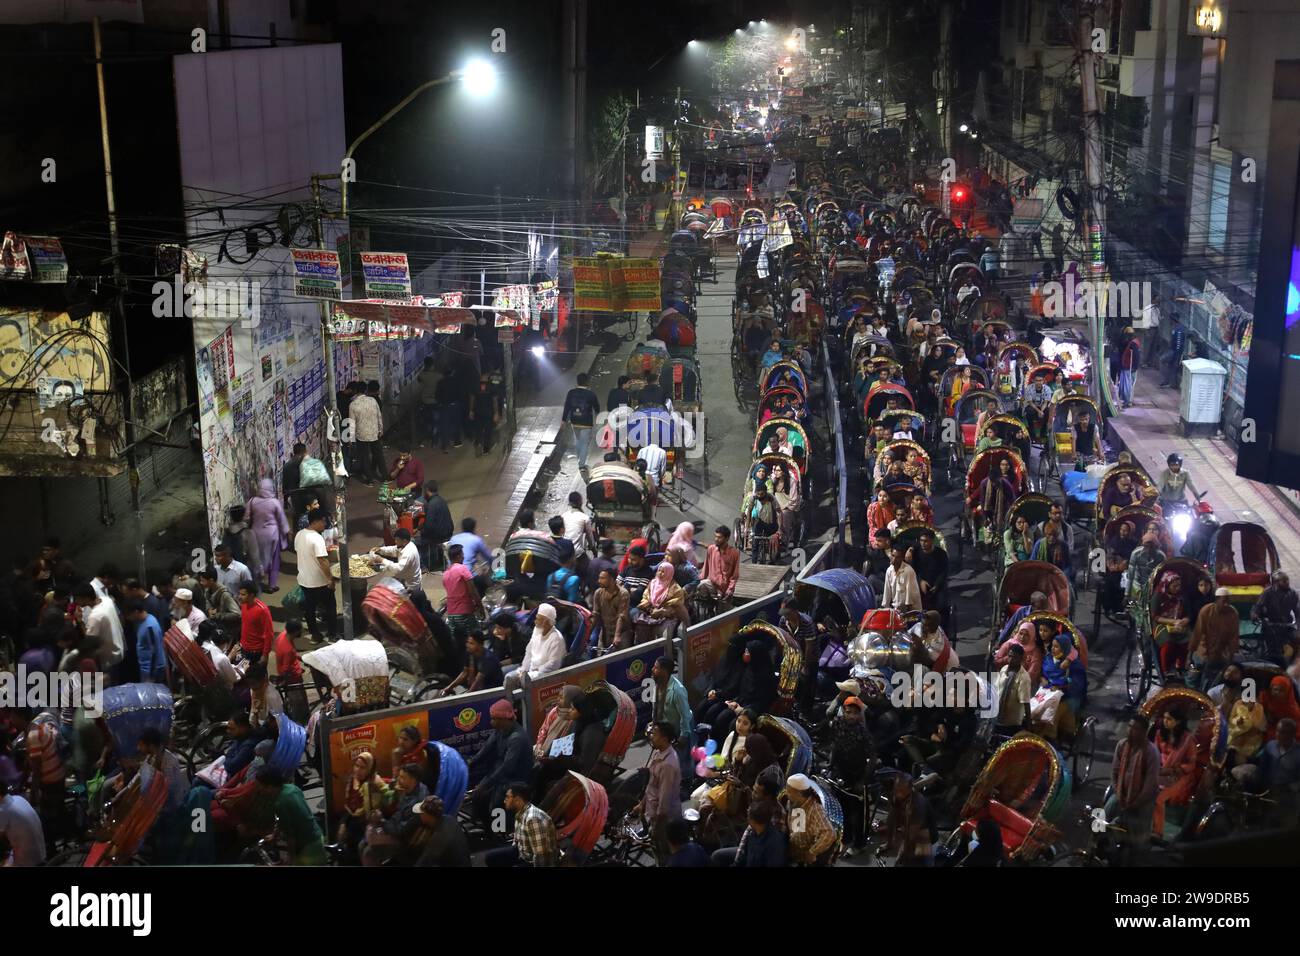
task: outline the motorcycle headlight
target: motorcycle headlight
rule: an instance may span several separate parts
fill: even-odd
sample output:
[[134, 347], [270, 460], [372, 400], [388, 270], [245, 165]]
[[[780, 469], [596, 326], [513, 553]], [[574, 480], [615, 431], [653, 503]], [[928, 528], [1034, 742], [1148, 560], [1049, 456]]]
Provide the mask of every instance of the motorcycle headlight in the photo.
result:
[[1186, 538], [1191, 529], [1193, 523], [1193, 519], [1191, 515], [1185, 513], [1181, 513], [1174, 516], [1171, 522], [1172, 528], [1176, 536], [1180, 538]]

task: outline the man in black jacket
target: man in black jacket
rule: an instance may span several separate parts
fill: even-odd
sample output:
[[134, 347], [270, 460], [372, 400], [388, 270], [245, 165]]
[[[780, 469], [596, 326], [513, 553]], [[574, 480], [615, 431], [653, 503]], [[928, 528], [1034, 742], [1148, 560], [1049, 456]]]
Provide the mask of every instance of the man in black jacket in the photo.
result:
[[[947, 595], [948, 560], [946, 551], [936, 546], [934, 534], [928, 530], [921, 534], [919, 550], [914, 551], [911, 563], [916, 574], [922, 595], [922, 606], [924, 610], [937, 610], [947, 617]], [[944, 620], [944, 628], [948, 628], [948, 621]]]
[[872, 546], [868, 548], [863, 568], [863, 574], [868, 580], [874, 594], [878, 597], [883, 594], [885, 574], [890, 564], [890, 550], [892, 534], [885, 528], [880, 528], [874, 534], [872, 540]]
[[438, 484], [436, 480], [429, 479], [425, 484], [423, 503], [424, 522], [421, 526], [419, 545], [423, 553], [421, 557], [427, 570], [435, 570], [443, 567], [443, 545], [450, 539], [454, 532], [454, 526], [448, 505], [438, 492]]
[[576, 455], [580, 469], [585, 469], [596, 417], [601, 411], [600, 404], [595, 392], [588, 387], [588, 376], [581, 372], [577, 377], [577, 385], [567, 393], [563, 411], [563, 421], [569, 423], [573, 431]]

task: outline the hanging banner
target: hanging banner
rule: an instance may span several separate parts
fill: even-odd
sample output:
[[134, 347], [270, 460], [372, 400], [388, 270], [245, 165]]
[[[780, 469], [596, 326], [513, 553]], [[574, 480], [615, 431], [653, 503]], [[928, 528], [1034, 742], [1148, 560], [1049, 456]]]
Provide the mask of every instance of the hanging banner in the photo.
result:
[[0, 278], [11, 279], [27, 279], [30, 274], [29, 260], [24, 239], [12, 231], [4, 232], [3, 240], [0, 244]]
[[608, 270], [605, 263], [609, 260], [593, 257], [575, 257], [573, 261], [574, 289], [574, 306], [576, 310], [599, 312], [613, 312], [613, 299]]
[[531, 307], [532, 287], [526, 284], [517, 284], [499, 287], [494, 294], [493, 307], [500, 309], [507, 309], [517, 313], [522, 323], [528, 323], [531, 319], [536, 329], [536, 317], [532, 315]]
[[550, 311], [556, 307], [558, 300], [558, 283], [553, 280], [545, 280], [537, 284], [534, 293], [534, 304], [537, 311], [542, 312]]
[[68, 261], [58, 238], [43, 236], [24, 236], [26, 250], [33, 279], [39, 283], [66, 283], [68, 278]]
[[364, 280], [365, 293], [369, 297], [392, 299], [410, 299], [412, 292], [412, 286], [407, 255], [403, 253], [359, 252]]
[[661, 308], [660, 285], [660, 267], [657, 259], [643, 258], [609, 260], [615, 311], [658, 312]]
[[342, 300], [342, 274], [339, 254], [335, 251], [312, 249], [296, 249], [290, 249], [295, 271], [294, 293], [297, 297], [336, 300]]
[[664, 132], [663, 127], [649, 125], [645, 126], [645, 157], [652, 160], [659, 160], [663, 158], [664, 144]]

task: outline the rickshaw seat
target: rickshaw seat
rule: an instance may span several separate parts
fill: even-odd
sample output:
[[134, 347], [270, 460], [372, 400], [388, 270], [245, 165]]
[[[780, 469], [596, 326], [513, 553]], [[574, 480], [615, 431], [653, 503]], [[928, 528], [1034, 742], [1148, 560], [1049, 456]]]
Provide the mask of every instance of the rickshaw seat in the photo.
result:
[[1008, 853], [1013, 852], [1020, 847], [1034, 826], [1034, 822], [1012, 808], [996, 800], [989, 800], [983, 808], [963, 824], [963, 829], [972, 833], [980, 820], [990, 818], [999, 824], [1004, 848]]
[[1013, 603], [1009, 603], [1008, 608], [1008, 617], [1013, 616], [1022, 608], [1027, 605]]
[[1219, 586], [1231, 588], [1263, 588], [1268, 586], [1270, 575], [1266, 572], [1239, 572], [1219, 571], [1216, 575], [1216, 581]]
[[964, 445], [972, 447], [977, 443], [976, 428], [975, 423], [961, 424], [962, 437]]

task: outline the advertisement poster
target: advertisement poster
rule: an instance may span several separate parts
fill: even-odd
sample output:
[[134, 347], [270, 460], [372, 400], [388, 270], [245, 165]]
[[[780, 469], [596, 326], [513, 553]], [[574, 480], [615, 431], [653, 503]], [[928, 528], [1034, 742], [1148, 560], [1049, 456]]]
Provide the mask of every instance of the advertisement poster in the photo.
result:
[[225, 331], [209, 344], [208, 351], [211, 362], [213, 386], [215, 392], [219, 394], [224, 392], [229, 388], [231, 379], [235, 376], [233, 331], [231, 327], [227, 327]]
[[24, 239], [12, 231], [4, 232], [3, 239], [0, 243], [0, 278], [11, 279], [26, 279], [30, 273], [29, 260]]
[[384, 299], [399, 299], [403, 300], [411, 298], [412, 286], [407, 255], [403, 253], [361, 252], [360, 256], [366, 296]]
[[290, 249], [295, 271], [294, 294], [299, 297], [336, 300], [342, 299], [343, 284], [339, 254], [335, 251], [308, 249]]
[[59, 239], [55, 237], [35, 236], [25, 236], [25, 241], [28, 260], [34, 280], [39, 283], [66, 283], [68, 278], [68, 263]]
[[730, 640], [742, 627], [761, 617], [768, 620], [776, 620], [781, 602], [785, 599], [785, 592], [777, 592], [740, 607], [732, 616], [715, 619], [687, 630], [679, 676], [685, 686], [693, 706], [703, 699], [713, 684], [713, 671], [722, 657]]
[[593, 257], [575, 257], [573, 261], [574, 291], [574, 310], [600, 312], [613, 312], [613, 302], [608, 271], [605, 266], [606, 260]]
[[611, 272], [619, 277], [613, 281], [615, 298], [616, 311], [656, 312], [661, 309], [660, 286], [660, 270], [658, 259], [637, 259], [611, 260]]

